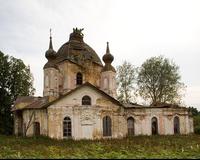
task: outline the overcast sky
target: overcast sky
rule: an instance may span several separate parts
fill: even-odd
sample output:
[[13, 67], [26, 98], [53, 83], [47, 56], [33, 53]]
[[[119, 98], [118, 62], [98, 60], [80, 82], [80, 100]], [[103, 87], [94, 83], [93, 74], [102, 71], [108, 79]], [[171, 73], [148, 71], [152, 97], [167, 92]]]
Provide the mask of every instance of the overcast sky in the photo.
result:
[[49, 29], [52, 28], [53, 40], [54, 49], [57, 51], [61, 45], [68, 41], [69, 35], [75, 27], [84, 28], [84, 41], [92, 47], [101, 58], [105, 52], [106, 48], [106, 42], [110, 41], [110, 49], [115, 58], [113, 64], [116, 66], [127, 60], [136, 66], [140, 66], [146, 59], [154, 56], [163, 55], [167, 58], [172, 59], [180, 68], [180, 73], [183, 81], [187, 86], [186, 94], [184, 98], [185, 105], [197, 107], [200, 111], [200, 18], [200, 0], [119, 0], [0, 0], [0, 50], [5, 53], [23, 60], [27, 65], [29, 64], [34, 77], [34, 86], [36, 89], [36, 96], [42, 96], [43, 86], [43, 67], [46, 62], [45, 52], [48, 48], [49, 42]]

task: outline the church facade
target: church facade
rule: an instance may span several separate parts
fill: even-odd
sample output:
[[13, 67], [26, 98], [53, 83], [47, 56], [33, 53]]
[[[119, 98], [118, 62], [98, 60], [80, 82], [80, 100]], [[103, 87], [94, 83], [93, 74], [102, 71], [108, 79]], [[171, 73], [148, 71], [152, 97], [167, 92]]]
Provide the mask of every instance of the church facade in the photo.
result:
[[62, 45], [57, 52], [53, 51], [52, 38], [50, 35], [49, 49], [44, 53], [48, 61], [43, 67], [44, 73], [44, 84], [43, 97], [18, 97], [12, 110], [14, 115], [14, 131], [15, 135], [23, 135], [27, 136], [42, 135], [58, 139], [63, 139], [68, 138], [77, 139], [123, 138], [127, 136], [142, 135], [153, 135], [157, 134], [162, 135], [185, 134], [193, 133], [193, 119], [187, 108], [174, 105], [165, 104], [154, 106], [144, 106], [136, 104], [121, 104], [116, 98], [116, 71], [112, 64], [114, 58], [110, 51], [108, 42], [106, 52], [103, 57], [104, 65], [102, 63], [100, 58], [92, 48], [84, 42], [81, 30], [75, 28], [69, 37], [69, 41]]

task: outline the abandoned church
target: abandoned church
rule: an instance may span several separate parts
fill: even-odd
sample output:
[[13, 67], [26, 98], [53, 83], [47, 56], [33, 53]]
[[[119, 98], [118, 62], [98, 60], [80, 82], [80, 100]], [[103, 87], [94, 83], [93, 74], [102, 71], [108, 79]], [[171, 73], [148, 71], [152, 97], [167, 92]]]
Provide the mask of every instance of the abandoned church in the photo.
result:
[[76, 140], [81, 139], [118, 138], [136, 135], [153, 135], [157, 134], [162, 135], [185, 134], [193, 133], [193, 120], [192, 116], [186, 107], [182, 107], [175, 105], [164, 104], [153, 106], [145, 106], [137, 104], [121, 104], [116, 98], [116, 71], [112, 64], [114, 58], [110, 51], [108, 42], [104, 56], [102, 57], [103, 63], [95, 51], [89, 45], [84, 42], [82, 30], [75, 28], [69, 37], [69, 41], [63, 44], [57, 52], [53, 50], [52, 37], [50, 34], [49, 48], [45, 54], [48, 61], [43, 67], [44, 75], [44, 82], [43, 97], [35, 97], [31, 96], [23, 97], [18, 97], [12, 109], [14, 117], [14, 131], [15, 135], [23, 135], [27, 136], [42, 135], [57, 139], [71, 138]]

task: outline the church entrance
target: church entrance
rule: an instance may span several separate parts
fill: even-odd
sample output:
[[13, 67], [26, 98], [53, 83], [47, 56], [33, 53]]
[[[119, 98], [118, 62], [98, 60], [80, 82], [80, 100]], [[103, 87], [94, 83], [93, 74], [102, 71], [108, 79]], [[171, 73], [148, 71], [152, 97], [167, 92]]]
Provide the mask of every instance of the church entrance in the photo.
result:
[[180, 134], [180, 122], [179, 117], [176, 116], [174, 119], [174, 134]]

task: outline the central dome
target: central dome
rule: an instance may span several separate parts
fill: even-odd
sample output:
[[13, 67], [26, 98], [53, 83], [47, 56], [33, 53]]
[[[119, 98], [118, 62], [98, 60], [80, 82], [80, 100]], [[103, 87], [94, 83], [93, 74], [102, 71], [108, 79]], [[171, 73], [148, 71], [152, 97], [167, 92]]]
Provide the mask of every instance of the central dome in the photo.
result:
[[79, 29], [75, 28], [77, 29], [73, 29], [73, 31], [70, 35], [69, 41], [61, 46], [57, 53], [56, 61], [59, 62], [66, 60], [69, 60], [75, 63], [80, 64], [84, 63], [87, 60], [91, 61], [102, 66], [102, 63], [99, 57], [95, 51], [87, 44], [83, 41], [83, 35], [81, 31], [84, 29]]

